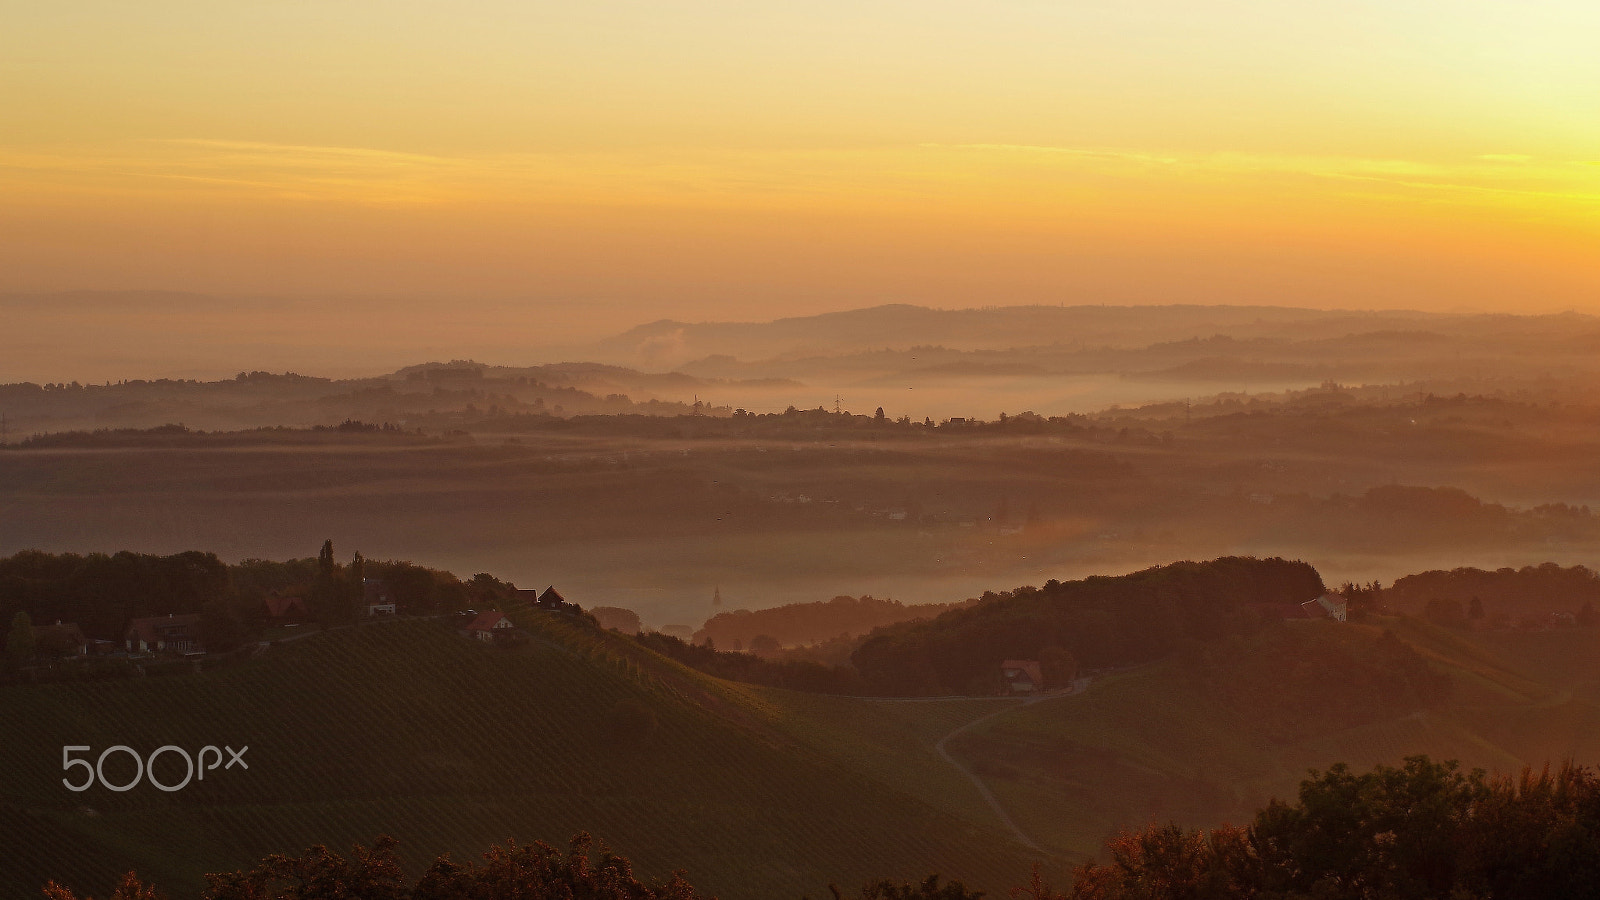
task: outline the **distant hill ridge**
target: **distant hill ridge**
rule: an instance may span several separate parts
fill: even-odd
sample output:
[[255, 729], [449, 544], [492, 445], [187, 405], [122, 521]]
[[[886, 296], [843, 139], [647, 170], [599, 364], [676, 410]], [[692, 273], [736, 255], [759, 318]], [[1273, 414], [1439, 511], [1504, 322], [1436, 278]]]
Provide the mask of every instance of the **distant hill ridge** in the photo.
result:
[[695, 642], [703, 642], [709, 638], [717, 648], [735, 650], [750, 646], [754, 638], [766, 635], [784, 646], [828, 641], [844, 635], [863, 635], [878, 627], [916, 618], [930, 618], [963, 604], [957, 603], [907, 605], [891, 599], [838, 596], [826, 601], [790, 604], [753, 611], [744, 609], [718, 613], [710, 618], [694, 636]]
[[606, 359], [651, 365], [674, 364], [723, 353], [744, 360], [840, 354], [859, 350], [939, 345], [955, 349], [1000, 349], [1061, 344], [1088, 347], [1132, 348], [1225, 334], [1241, 340], [1266, 337], [1302, 339], [1380, 331], [1459, 330], [1488, 327], [1556, 333], [1577, 324], [1594, 325], [1593, 317], [1564, 314], [1553, 316], [1466, 315], [1400, 311], [1322, 310], [1275, 306], [1206, 306], [1184, 305], [1122, 306], [1027, 306], [938, 309], [900, 303], [763, 322], [688, 322], [666, 319], [641, 325], [598, 343]]

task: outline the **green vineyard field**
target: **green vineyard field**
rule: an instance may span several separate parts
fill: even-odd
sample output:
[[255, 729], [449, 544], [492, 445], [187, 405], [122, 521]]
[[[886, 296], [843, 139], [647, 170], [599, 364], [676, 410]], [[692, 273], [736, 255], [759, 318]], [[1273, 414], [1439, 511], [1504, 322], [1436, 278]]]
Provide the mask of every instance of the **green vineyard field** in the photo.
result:
[[[471, 642], [433, 621], [386, 622], [317, 636], [274, 648], [256, 660], [216, 672], [105, 683], [31, 686], [0, 691], [7, 738], [0, 746], [0, 840], [17, 855], [0, 868], [0, 896], [32, 896], [50, 876], [103, 895], [114, 873], [132, 868], [181, 896], [198, 894], [202, 872], [241, 867], [268, 853], [363, 842], [391, 833], [414, 868], [447, 851], [463, 859], [507, 839], [561, 843], [578, 831], [589, 831], [653, 876], [683, 867], [696, 884], [725, 898], [825, 895], [829, 881], [849, 884], [880, 876], [917, 878], [934, 871], [998, 891], [1023, 878], [1032, 859], [988, 823], [968, 821], [875, 779], [822, 748], [804, 743], [783, 725], [778, 693], [718, 682], [641, 649], [617, 635], [598, 634], [537, 613], [518, 615], [535, 637], [525, 648], [501, 649]], [[61, 746], [121, 744], [146, 753], [160, 746], [248, 745], [249, 770], [218, 770], [172, 794], [142, 785], [120, 794], [95, 786], [78, 795], [62, 786]], [[611, 711], [623, 699], [637, 700], [653, 712], [657, 725], [646, 735], [617, 735]], [[162, 781], [177, 783], [184, 767], [169, 753]], [[124, 770], [106, 771], [115, 783], [132, 777], [132, 762]]]

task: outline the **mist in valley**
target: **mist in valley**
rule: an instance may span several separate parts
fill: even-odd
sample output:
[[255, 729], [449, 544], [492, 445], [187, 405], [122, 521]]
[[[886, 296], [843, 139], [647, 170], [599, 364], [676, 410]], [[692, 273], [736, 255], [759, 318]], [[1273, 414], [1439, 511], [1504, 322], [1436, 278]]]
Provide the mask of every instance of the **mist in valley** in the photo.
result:
[[887, 307], [761, 325], [656, 323], [591, 343], [592, 362], [418, 362], [358, 379], [249, 370], [221, 379], [124, 378], [0, 385], [9, 443], [0, 457], [0, 550], [175, 552], [202, 547], [230, 559], [303, 557], [325, 536], [374, 558], [410, 559], [458, 572], [490, 571], [523, 585], [559, 584], [590, 604], [634, 608], [653, 627], [697, 628], [714, 612], [866, 594], [917, 603], [952, 602], [993, 589], [1232, 554], [1305, 558], [1334, 581], [1386, 581], [1427, 569], [1590, 559], [1600, 535], [1589, 509], [1600, 503], [1590, 464], [1600, 428], [1593, 356], [1600, 323], [1582, 316], [1464, 316], [1213, 307], [951, 310]]

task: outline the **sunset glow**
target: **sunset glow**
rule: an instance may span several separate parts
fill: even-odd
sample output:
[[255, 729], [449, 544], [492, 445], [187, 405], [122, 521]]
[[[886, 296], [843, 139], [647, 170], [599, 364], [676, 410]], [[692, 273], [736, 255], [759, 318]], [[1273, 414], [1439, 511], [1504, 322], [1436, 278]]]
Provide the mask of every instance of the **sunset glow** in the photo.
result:
[[1600, 898], [1600, 0], [0, 0], [0, 853], [0, 897], [133, 900], [585, 900], [1337, 898]]
[[1600, 15], [1589, 3], [1219, 4], [792, 4], [159, 4], [44, 5], [8, 11], [0, 45], [0, 291], [166, 289], [235, 294], [421, 294], [547, 302], [590, 298], [643, 320], [662, 313], [747, 318], [752, 307], [782, 315], [890, 299], [950, 306], [989, 302], [1229, 302], [1438, 309], [1599, 310], [1600, 65], [1591, 49]]

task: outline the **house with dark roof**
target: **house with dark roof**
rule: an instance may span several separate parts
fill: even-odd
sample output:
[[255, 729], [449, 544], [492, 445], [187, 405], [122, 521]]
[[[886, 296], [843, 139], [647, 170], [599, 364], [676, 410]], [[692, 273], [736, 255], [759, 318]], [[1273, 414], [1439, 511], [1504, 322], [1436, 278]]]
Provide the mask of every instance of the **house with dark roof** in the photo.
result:
[[1001, 675], [1011, 693], [1016, 694], [1032, 693], [1042, 689], [1044, 684], [1040, 663], [1036, 660], [1006, 660], [1001, 663]]
[[59, 658], [83, 656], [88, 655], [90, 643], [76, 623], [64, 623], [58, 620], [52, 625], [32, 626], [35, 651], [38, 655]]
[[368, 578], [363, 580], [363, 603], [367, 617], [387, 615], [391, 616], [397, 613], [397, 605], [390, 590], [381, 579], [374, 579]]
[[264, 603], [268, 619], [276, 623], [300, 622], [305, 620], [308, 616], [308, 611], [304, 602], [301, 598], [292, 596], [284, 597], [270, 595], [265, 598]]
[[203, 651], [200, 623], [201, 619], [199, 614], [170, 615], [163, 617], [136, 618], [132, 620], [125, 634], [124, 643], [128, 651], [141, 653], [164, 652], [178, 653]]
[[577, 604], [567, 601], [561, 593], [551, 585], [545, 589], [538, 597], [535, 608], [555, 612], [561, 612], [569, 614], [577, 614], [581, 612], [581, 608]]
[[491, 641], [499, 634], [509, 634], [514, 630], [514, 626], [510, 619], [500, 612], [494, 611], [487, 611], [476, 616], [464, 629], [467, 636], [486, 642]]

